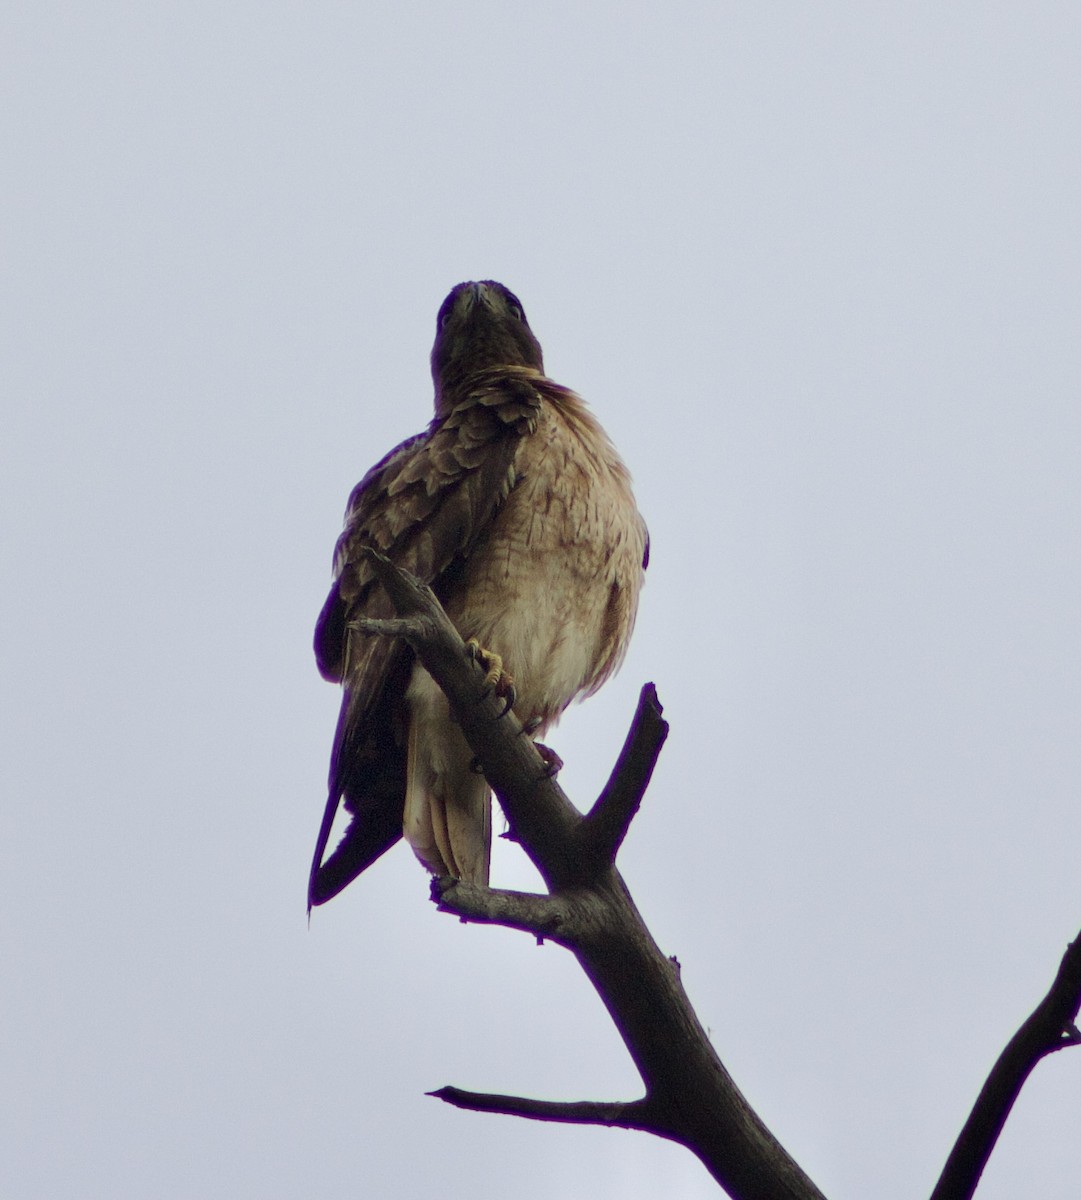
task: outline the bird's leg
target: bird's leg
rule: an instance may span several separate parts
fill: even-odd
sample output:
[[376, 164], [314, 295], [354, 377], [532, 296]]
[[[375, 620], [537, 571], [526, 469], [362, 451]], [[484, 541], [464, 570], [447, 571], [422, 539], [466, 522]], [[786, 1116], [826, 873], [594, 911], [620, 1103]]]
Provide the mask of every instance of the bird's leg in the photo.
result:
[[489, 690], [494, 690], [496, 695], [505, 698], [505, 704], [500, 716], [506, 715], [513, 707], [516, 697], [513, 678], [503, 670], [503, 664], [501, 656], [482, 647], [476, 638], [470, 638], [466, 643], [467, 652], [471, 660], [478, 663], [485, 672], [485, 680]]
[[[499, 716], [505, 716], [513, 707], [516, 697], [513, 678], [502, 670], [502, 657], [482, 647], [476, 638], [470, 638], [466, 643], [466, 650], [471, 660], [480, 664], [486, 673], [486, 685], [498, 695], [505, 697], [505, 705]], [[555, 751], [540, 742], [533, 742], [544, 763], [543, 778], [554, 778], [563, 766], [563, 760]], [[521, 732], [530, 738], [545, 723], [541, 717], [536, 716], [524, 721]], [[483, 768], [475, 757], [470, 764], [470, 769], [477, 773], [483, 773]]]

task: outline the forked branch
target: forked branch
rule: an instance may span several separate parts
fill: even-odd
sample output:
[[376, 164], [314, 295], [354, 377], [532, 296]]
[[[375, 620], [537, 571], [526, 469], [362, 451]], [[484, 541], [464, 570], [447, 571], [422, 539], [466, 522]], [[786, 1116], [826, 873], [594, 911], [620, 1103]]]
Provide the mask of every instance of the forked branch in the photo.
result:
[[[610, 780], [585, 818], [569, 801], [517, 719], [485, 685], [484, 675], [431, 591], [372, 551], [371, 564], [396, 607], [397, 620], [357, 622], [361, 634], [403, 637], [445, 693], [464, 734], [501, 803], [513, 836], [537, 867], [550, 893], [540, 895], [485, 889], [450, 879], [433, 880], [432, 896], [439, 908], [468, 921], [502, 924], [569, 947], [606, 1006], [644, 1082], [645, 1096], [630, 1102], [553, 1102], [443, 1088], [429, 1094], [459, 1107], [536, 1119], [635, 1128], [677, 1141], [691, 1149], [734, 1200], [824, 1200], [821, 1192], [777, 1141], [743, 1097], [714, 1050], [683, 989], [676, 960], [666, 958], [654, 942], [613, 862], [641, 802], [668, 730], [652, 684], [643, 688], [634, 722]], [[1081, 934], [1066, 953], [1051, 991], [1013, 1038], [995, 1066], [949, 1159], [931, 1200], [969, 1200], [1022, 1084], [1041, 1057], [1081, 1040], [1075, 1023], [1081, 1003]]]
[[[687, 1145], [735, 1200], [824, 1200], [821, 1193], [751, 1109], [716, 1054], [683, 989], [676, 965], [660, 951], [644, 924], [612, 861], [639, 805], [667, 730], [652, 685], [643, 689], [636, 718], [615, 772], [588, 818], [583, 817], [564, 794], [513, 713], [502, 716], [502, 700], [486, 691], [482, 672], [431, 592], [378, 555], [371, 560], [402, 621], [392, 632], [405, 637], [447, 696], [454, 714], [500, 800], [512, 832], [537, 867], [551, 893], [546, 897], [484, 890], [437, 880], [432, 893], [439, 905], [467, 920], [498, 921], [569, 946], [609, 1011], [645, 1084], [645, 1096], [629, 1103], [553, 1103], [443, 1089], [434, 1095], [461, 1106], [560, 1121], [631, 1125]], [[383, 629], [360, 627], [363, 632], [382, 633]]]

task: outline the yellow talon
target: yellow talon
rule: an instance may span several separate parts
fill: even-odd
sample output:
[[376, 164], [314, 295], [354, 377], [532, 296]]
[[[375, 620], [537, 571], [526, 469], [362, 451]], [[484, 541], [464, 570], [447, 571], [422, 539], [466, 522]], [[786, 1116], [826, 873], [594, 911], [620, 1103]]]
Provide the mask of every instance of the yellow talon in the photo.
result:
[[466, 648], [470, 658], [480, 664], [485, 673], [485, 680], [488, 687], [494, 689], [495, 693], [508, 699], [507, 710], [513, 705], [515, 696], [514, 682], [512, 677], [503, 671], [503, 661], [500, 655], [481, 646], [477, 638], [470, 638], [466, 643]]
[[467, 650], [471, 659], [479, 663], [485, 671], [486, 683], [493, 688], [498, 686], [504, 677], [502, 667], [502, 657], [483, 648], [476, 638], [470, 638], [466, 644]]

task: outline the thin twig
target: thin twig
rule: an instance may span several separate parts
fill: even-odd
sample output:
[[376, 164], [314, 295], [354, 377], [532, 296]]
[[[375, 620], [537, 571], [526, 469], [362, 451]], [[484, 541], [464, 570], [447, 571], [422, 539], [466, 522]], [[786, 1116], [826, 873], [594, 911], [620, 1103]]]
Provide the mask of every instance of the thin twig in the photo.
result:
[[452, 1086], [447, 1086], [427, 1094], [459, 1108], [553, 1122], [599, 1125], [632, 1129], [652, 1129], [653, 1114], [647, 1101], [615, 1102], [578, 1101], [574, 1102], [546, 1101], [514, 1096], [471, 1092]]

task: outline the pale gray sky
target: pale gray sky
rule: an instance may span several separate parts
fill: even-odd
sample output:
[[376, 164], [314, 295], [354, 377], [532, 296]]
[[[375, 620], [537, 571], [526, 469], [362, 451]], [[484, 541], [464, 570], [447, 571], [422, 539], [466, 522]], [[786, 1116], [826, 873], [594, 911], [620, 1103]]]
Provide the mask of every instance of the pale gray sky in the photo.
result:
[[[428, 353], [439, 301], [461, 278], [499, 278], [520, 294], [554, 376], [590, 401], [632, 467], [654, 548], [636, 639], [621, 676], [552, 735], [571, 797], [589, 804], [618, 752], [641, 683], [655, 680], [673, 731], [620, 866], [741, 1088], [831, 1199], [925, 1197], [993, 1059], [1043, 993], [1081, 919], [1081, 409], [1079, 405], [1081, 10], [1068, 4], [384, 3], [12, 3], [0, 15], [3, 510], [0, 984], [0, 1193], [15, 1200], [362, 1197], [708, 1197], [719, 1193], [689, 1152], [646, 1136], [457, 1113], [422, 1094], [444, 1084], [557, 1098], [630, 1098], [638, 1082], [617, 1036], [569, 955], [514, 933], [461, 926], [428, 904], [426, 876], [402, 846], [305, 925], [304, 895], [338, 700], [311, 662], [310, 642], [347, 493], [375, 458], [429, 419]], [[1075, 1200], [1081, 1181], [1081, 1052], [1039, 1066], [989, 1166], [981, 1199]], [[528, 888], [534, 876], [502, 845], [495, 881]]]

